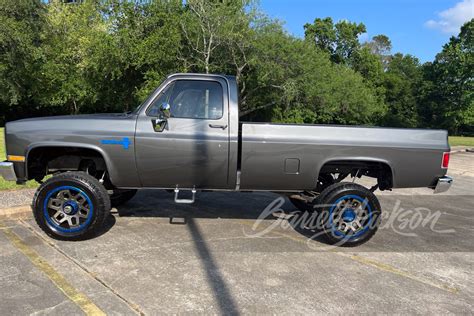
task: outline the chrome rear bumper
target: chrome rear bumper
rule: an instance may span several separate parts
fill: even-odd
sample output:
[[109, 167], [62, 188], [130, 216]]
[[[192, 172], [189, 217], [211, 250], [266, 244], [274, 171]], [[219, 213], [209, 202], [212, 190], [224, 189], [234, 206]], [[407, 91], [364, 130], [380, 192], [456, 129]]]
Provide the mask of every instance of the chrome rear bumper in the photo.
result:
[[435, 194], [445, 192], [450, 188], [453, 182], [453, 178], [448, 176], [445, 176], [438, 179], [434, 192]]
[[14, 170], [14, 166], [12, 162], [8, 162], [6, 161], [4, 162], [0, 162], [0, 174], [5, 180], [10, 181], [17, 181], [17, 178]]

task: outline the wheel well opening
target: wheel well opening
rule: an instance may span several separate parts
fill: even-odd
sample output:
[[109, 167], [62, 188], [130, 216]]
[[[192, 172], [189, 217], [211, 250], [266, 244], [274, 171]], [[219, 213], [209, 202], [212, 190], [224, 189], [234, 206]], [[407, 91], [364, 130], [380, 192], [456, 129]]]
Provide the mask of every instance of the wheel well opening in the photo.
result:
[[54, 174], [67, 171], [85, 171], [94, 176], [104, 173], [107, 169], [104, 157], [97, 151], [92, 149], [76, 147], [40, 147], [34, 148], [28, 153], [27, 162], [28, 180], [34, 179], [40, 182], [47, 174]]
[[337, 182], [341, 181], [348, 176], [362, 178], [360, 177], [365, 176], [377, 179], [378, 188], [382, 191], [391, 189], [393, 186], [393, 176], [391, 167], [387, 163], [374, 161], [364, 161], [342, 160], [335, 161], [331, 161], [324, 164], [321, 168], [319, 173], [319, 177], [325, 177], [323, 176], [338, 174]]

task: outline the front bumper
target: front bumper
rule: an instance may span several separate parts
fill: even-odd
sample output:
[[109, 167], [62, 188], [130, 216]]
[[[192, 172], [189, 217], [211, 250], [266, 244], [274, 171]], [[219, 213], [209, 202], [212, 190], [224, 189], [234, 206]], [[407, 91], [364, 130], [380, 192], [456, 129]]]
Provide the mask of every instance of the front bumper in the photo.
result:
[[17, 177], [14, 170], [14, 164], [11, 162], [6, 161], [4, 162], [0, 162], [0, 174], [5, 180], [10, 181], [17, 181]]
[[448, 191], [451, 186], [453, 182], [453, 178], [448, 176], [444, 176], [444, 177], [439, 178], [435, 187], [434, 192], [435, 194], [444, 192]]

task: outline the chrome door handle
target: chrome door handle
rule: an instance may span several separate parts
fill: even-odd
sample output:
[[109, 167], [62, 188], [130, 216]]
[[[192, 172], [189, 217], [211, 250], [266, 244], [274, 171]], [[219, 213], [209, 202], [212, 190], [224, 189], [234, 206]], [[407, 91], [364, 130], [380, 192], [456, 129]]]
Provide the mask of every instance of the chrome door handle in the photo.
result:
[[209, 127], [214, 128], [221, 128], [219, 129], [225, 130], [227, 127], [227, 125], [221, 125], [213, 124], [209, 124]]

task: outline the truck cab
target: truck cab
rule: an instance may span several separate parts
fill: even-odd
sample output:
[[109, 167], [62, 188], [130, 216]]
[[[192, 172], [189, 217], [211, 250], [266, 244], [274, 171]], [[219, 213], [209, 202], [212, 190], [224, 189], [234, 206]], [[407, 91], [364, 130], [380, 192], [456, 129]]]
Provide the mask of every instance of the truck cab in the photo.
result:
[[[239, 117], [238, 112], [236, 84], [234, 77], [226, 76], [182, 74], [176, 74], [167, 78], [163, 83], [137, 111], [137, 120], [135, 136], [135, 143], [136, 163], [142, 186], [147, 187], [171, 187], [219, 189], [234, 189], [236, 185]], [[163, 116], [164, 110], [170, 113]]]

